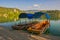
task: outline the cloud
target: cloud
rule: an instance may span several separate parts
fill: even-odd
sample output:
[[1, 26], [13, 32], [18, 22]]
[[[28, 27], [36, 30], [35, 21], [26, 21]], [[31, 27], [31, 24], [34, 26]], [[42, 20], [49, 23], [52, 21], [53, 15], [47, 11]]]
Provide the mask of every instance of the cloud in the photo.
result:
[[40, 9], [40, 5], [38, 4], [33, 4], [32, 6], [28, 6], [27, 9], [33, 9], [31, 10], [36, 9]]
[[39, 7], [41, 5], [37, 4], [32, 5], [35, 7]]

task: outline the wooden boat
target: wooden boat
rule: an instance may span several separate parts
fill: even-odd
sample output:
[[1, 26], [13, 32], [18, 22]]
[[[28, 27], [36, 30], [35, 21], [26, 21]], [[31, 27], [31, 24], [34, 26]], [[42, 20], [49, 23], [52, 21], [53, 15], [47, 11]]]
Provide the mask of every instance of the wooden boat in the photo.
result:
[[16, 30], [20, 30], [25, 29], [25, 30], [31, 26], [37, 24], [35, 23], [39, 23], [36, 21], [31, 23], [25, 24], [20, 24], [12, 26], [12, 28]]
[[40, 33], [40, 34], [44, 33], [47, 29], [47, 27], [48, 29], [50, 24], [49, 21], [45, 20], [46, 21], [38, 22], [34, 22], [27, 24], [21, 24], [13, 26], [11, 27], [14, 29], [20, 30], [24, 30], [24, 29], [28, 31], [29, 32], [36, 33]]
[[36, 33], [40, 33], [40, 34], [44, 33], [47, 29], [48, 28], [49, 28], [50, 23], [47, 21], [42, 21], [44, 22], [40, 22], [36, 24], [31, 26], [27, 29], [29, 32]]

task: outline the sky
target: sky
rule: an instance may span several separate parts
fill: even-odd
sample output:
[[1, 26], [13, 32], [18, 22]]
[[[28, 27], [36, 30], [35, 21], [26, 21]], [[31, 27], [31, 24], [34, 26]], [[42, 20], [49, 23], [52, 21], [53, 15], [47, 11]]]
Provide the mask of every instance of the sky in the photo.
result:
[[17, 8], [23, 10], [60, 10], [60, 0], [0, 0], [0, 7], [4, 7], [13, 8]]

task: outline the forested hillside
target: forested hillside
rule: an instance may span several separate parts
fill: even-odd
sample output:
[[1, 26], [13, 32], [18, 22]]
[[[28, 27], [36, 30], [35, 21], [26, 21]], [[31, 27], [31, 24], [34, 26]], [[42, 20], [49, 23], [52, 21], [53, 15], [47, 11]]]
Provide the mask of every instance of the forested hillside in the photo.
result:
[[[50, 20], [60, 20], [60, 10], [28, 10], [26, 11], [32, 13], [40, 11], [43, 12], [48, 13], [50, 16]], [[45, 16], [42, 16], [43, 19], [45, 19]]]
[[16, 8], [10, 8], [0, 7], [0, 22], [7, 22], [14, 21], [18, 20], [18, 16], [22, 11]]
[[[0, 7], [0, 22], [6, 22], [17, 21], [19, 18], [18, 17], [20, 13], [25, 12], [25, 11], [20, 10], [16, 8], [10, 8]], [[40, 10], [43, 12], [47, 13], [51, 16], [50, 20], [60, 20], [60, 10]], [[33, 10], [31, 10], [27, 12], [33, 13], [36, 11]], [[43, 18], [44, 20], [44, 15]]]
[[48, 11], [43, 11], [47, 13], [52, 17], [49, 19], [54, 20], [60, 20], [60, 10], [46, 10]]

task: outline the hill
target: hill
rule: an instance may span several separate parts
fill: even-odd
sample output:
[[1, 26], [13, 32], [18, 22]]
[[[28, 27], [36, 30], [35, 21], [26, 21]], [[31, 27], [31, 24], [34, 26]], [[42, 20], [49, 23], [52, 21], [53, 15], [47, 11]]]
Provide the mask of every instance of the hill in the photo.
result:
[[[12, 8], [0, 7], [0, 22], [9, 22], [16, 21], [20, 18], [18, 18], [19, 14], [23, 12], [35, 14], [33, 13], [35, 12], [41, 11], [47, 13], [51, 16], [50, 20], [60, 20], [60, 10], [27, 10], [23, 11], [16, 8]], [[45, 19], [44, 15], [42, 18]]]
[[0, 22], [6, 22], [15, 21], [19, 19], [18, 16], [22, 11], [16, 8], [12, 8], [0, 7]]
[[[35, 12], [39, 12], [39, 11], [47, 13], [51, 16], [50, 20], [60, 20], [60, 10], [27, 10], [26, 12], [34, 13]], [[43, 16], [42, 18], [44, 19], [46, 17]]]
[[52, 17], [49, 19], [54, 20], [60, 20], [60, 10], [49, 10], [45, 11], [47, 13]]

